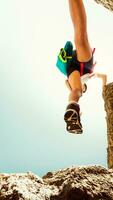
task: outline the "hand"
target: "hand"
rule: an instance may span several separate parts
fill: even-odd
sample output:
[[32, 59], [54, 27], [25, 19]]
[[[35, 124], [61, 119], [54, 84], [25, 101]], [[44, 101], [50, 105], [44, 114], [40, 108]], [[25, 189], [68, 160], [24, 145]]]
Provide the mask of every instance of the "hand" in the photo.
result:
[[97, 77], [102, 79], [103, 84], [103, 88], [106, 84], [107, 82], [107, 75], [105, 74], [96, 73], [96, 75]]

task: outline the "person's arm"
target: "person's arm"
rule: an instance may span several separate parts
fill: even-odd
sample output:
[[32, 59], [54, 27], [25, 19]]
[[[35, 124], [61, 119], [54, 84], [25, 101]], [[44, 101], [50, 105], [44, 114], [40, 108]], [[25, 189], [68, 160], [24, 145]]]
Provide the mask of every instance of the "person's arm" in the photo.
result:
[[99, 78], [103, 79], [102, 80], [102, 84], [104, 89], [104, 86], [106, 86], [107, 82], [107, 75], [105, 74], [96, 73], [96, 77]]

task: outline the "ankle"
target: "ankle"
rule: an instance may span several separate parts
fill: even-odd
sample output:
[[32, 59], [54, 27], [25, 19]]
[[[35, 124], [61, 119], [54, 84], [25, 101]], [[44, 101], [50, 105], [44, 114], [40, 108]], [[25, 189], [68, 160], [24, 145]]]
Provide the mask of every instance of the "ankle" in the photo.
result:
[[68, 106], [70, 104], [75, 104], [76, 105], [77, 104], [78, 106], [78, 102], [73, 100], [71, 100], [68, 102]]
[[72, 101], [78, 102], [80, 97], [82, 96], [82, 90], [80, 89], [74, 89], [76, 90], [72, 90], [69, 96], [69, 102]]
[[79, 112], [80, 112], [80, 107], [78, 103], [74, 101], [70, 101], [68, 105], [67, 106], [66, 110], [71, 110], [69, 109], [76, 110]]

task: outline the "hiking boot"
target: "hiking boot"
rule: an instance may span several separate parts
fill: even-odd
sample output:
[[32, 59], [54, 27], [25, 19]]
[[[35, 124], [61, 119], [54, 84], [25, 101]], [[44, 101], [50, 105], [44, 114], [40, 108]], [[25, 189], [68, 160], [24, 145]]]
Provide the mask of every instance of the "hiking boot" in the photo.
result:
[[68, 105], [66, 111], [65, 116], [64, 114], [64, 119], [67, 125], [67, 131], [71, 133], [80, 134], [83, 132], [82, 127], [82, 125], [80, 121], [80, 110], [79, 105], [75, 103], [72, 103]]

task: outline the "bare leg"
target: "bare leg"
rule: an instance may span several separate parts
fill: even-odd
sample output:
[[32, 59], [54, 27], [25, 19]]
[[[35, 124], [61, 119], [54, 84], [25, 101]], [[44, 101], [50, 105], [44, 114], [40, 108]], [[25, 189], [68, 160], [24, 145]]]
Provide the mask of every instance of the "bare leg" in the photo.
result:
[[[77, 52], [77, 59], [81, 62], [87, 62], [92, 57], [92, 53], [88, 40], [87, 30], [86, 15], [84, 6], [82, 0], [68, 0], [69, 2], [70, 12], [74, 28], [74, 39]], [[79, 106], [80, 105], [76, 104], [79, 100], [79, 99], [82, 94], [82, 86], [79, 72], [75, 70], [70, 74], [69, 79], [68, 79], [71, 90], [71, 92], [69, 96], [69, 104], [67, 107], [66, 114], [65, 112], [64, 118], [67, 124], [67, 130], [70, 132], [82, 133], [82, 126], [80, 121], [80, 117], [79, 110], [80, 112]], [[74, 102], [74, 104], [72, 103], [70, 102]]]
[[[87, 24], [85, 8], [84, 9], [83, 1], [81, 0], [68, 0], [69, 2], [70, 13], [73, 24], [74, 30], [74, 39], [77, 52], [77, 57], [80, 62], [85, 62], [89, 60], [92, 56], [92, 51], [89, 44], [87, 30]], [[80, 95], [79, 96], [80, 92], [82, 93], [82, 86], [80, 78], [80, 74], [78, 71], [74, 71], [69, 77], [69, 83], [72, 89], [72, 91], [69, 97], [69, 101], [73, 101], [74, 99], [77, 103], [78, 102]], [[79, 90], [79, 94], [78, 93]]]
[[77, 56], [79, 61], [84, 62], [88, 61], [92, 56], [92, 53], [90, 45], [88, 40], [87, 27], [87, 22], [85, 9], [83, 3], [83, 1], [81, 0], [69, 0], [69, 5], [71, 18], [73, 23], [74, 31], [74, 39], [77, 52]]
[[71, 91], [69, 97], [69, 102], [73, 101], [78, 102], [80, 97], [81, 97], [82, 93], [82, 86], [80, 77], [80, 73], [77, 71], [75, 71], [71, 73], [68, 80], [72, 90]]

